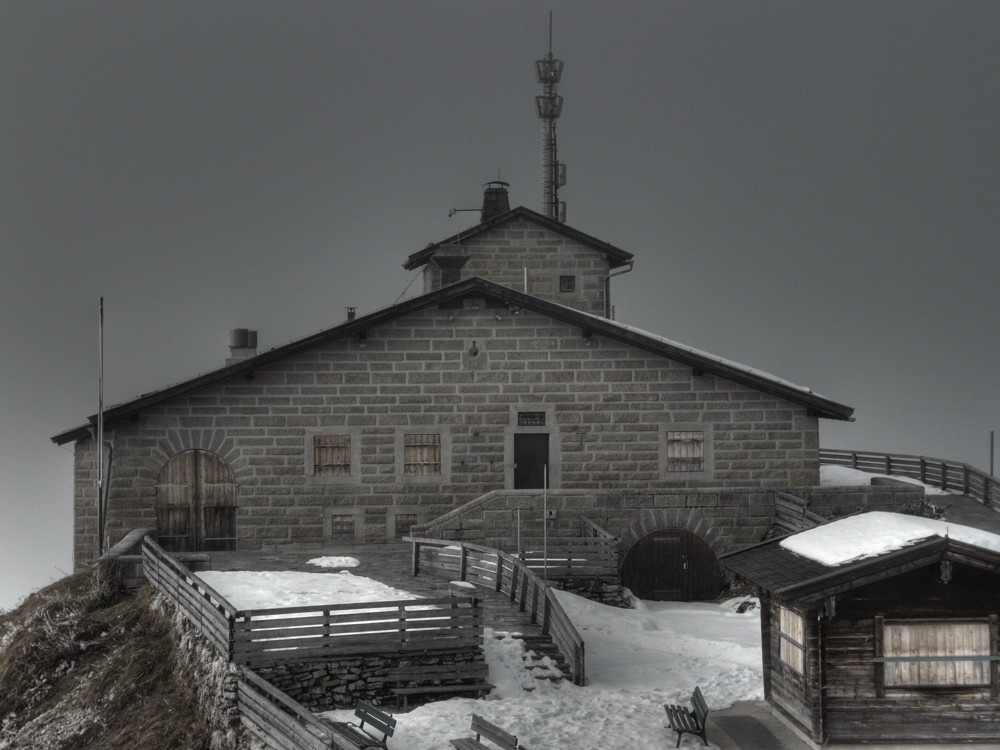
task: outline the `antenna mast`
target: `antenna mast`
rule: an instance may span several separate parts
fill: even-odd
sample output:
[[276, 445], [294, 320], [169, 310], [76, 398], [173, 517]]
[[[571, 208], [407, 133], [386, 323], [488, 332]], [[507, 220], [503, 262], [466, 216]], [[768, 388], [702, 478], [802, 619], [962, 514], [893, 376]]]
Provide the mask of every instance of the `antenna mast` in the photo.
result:
[[565, 184], [566, 173], [564, 164], [559, 163], [556, 138], [556, 122], [561, 113], [563, 97], [557, 95], [557, 85], [561, 78], [563, 62], [553, 57], [552, 48], [552, 14], [550, 10], [549, 27], [549, 50], [546, 57], [535, 62], [538, 80], [542, 85], [542, 93], [536, 97], [536, 104], [539, 117], [542, 121], [542, 136], [541, 140], [543, 211], [544, 215], [561, 222], [565, 221], [565, 203], [558, 200], [558, 188]]

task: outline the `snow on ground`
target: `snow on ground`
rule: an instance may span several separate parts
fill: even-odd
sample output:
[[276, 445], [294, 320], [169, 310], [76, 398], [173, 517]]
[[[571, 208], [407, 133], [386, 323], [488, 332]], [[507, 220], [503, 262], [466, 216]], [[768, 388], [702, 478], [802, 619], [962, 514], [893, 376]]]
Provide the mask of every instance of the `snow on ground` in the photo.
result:
[[919, 481], [909, 477], [870, 473], [843, 466], [831, 465], [820, 465], [820, 484], [824, 486], [849, 486], [870, 485], [873, 478], [888, 478], [911, 484], [924, 489], [925, 495], [947, 495], [951, 493], [940, 488]]
[[355, 575], [346, 570], [335, 574], [285, 571], [203, 571], [195, 574], [223, 596], [238, 610], [264, 609], [322, 604], [402, 600], [419, 598], [414, 594], [394, 588], [368, 578]]
[[338, 569], [360, 567], [360, 561], [352, 557], [331, 556], [309, 559], [308, 564], [323, 568]]
[[829, 566], [834, 566], [900, 549], [934, 535], [943, 537], [947, 536], [962, 542], [995, 551], [1000, 551], [1000, 536], [986, 531], [945, 521], [887, 512], [875, 511], [843, 518], [796, 534], [781, 541], [780, 545], [790, 551]]

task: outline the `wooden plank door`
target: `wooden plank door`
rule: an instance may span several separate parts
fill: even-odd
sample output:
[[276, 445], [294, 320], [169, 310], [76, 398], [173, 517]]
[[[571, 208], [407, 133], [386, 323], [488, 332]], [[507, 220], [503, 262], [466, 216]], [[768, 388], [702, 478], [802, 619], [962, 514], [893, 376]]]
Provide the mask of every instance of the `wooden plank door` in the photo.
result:
[[627, 554], [622, 566], [622, 581], [638, 598], [665, 601], [683, 601], [714, 598], [721, 589], [721, 577], [716, 556], [705, 542], [695, 535], [680, 529], [667, 529], [654, 532], [640, 539]]
[[210, 551], [236, 549], [236, 486], [231, 470], [222, 458], [208, 451], [190, 450], [178, 454], [169, 460], [161, 471], [156, 487], [157, 532], [160, 545], [170, 551]]
[[514, 438], [514, 489], [545, 489], [545, 467], [549, 465], [549, 435], [545, 433], [515, 433]]

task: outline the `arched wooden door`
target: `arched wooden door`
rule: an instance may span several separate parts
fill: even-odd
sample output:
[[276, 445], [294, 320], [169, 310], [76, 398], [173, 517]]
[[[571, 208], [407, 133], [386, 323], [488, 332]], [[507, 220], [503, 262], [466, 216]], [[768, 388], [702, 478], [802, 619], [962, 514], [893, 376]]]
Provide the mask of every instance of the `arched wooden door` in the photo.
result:
[[622, 567], [622, 581], [639, 599], [670, 601], [684, 601], [715, 598], [721, 590], [722, 582], [721, 570], [716, 556], [710, 547], [699, 537], [686, 531], [677, 529], [666, 529], [651, 533], [639, 540], [626, 554]]
[[159, 543], [168, 551], [219, 551], [236, 549], [236, 486], [233, 474], [227, 463], [216, 454], [202, 450], [190, 450], [174, 455], [161, 470], [156, 487], [157, 530]]

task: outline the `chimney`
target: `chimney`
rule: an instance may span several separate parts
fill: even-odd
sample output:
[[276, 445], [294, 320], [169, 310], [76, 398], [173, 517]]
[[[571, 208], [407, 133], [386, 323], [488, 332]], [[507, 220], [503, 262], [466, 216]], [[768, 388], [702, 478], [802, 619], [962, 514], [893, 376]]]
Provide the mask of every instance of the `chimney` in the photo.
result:
[[350, 321], [354, 320], [356, 317], [356, 306], [349, 306], [346, 308], [347, 312], [347, 320]]
[[230, 329], [229, 336], [230, 355], [225, 364], [230, 365], [251, 358], [257, 355], [257, 331], [244, 328]]
[[483, 222], [510, 211], [509, 196], [508, 189], [509, 183], [501, 181], [492, 181], [485, 185], [480, 221]]
[[458, 245], [443, 245], [430, 257], [429, 264], [437, 268], [439, 275], [439, 283], [438, 288], [455, 283], [461, 280], [461, 269], [468, 261], [470, 257], [469, 252], [464, 248]]

